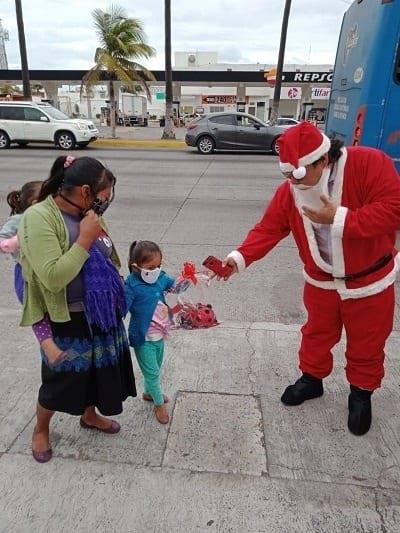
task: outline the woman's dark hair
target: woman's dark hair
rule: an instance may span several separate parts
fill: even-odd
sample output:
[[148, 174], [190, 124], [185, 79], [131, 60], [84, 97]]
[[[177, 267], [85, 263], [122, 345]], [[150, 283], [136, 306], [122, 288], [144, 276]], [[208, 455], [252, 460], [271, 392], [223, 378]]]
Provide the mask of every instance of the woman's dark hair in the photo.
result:
[[61, 156], [56, 159], [51, 168], [49, 178], [43, 184], [38, 201], [42, 201], [50, 195], [54, 195], [60, 190], [69, 191], [76, 187], [88, 185], [94, 197], [101, 191], [111, 185], [114, 189], [116, 179], [112, 172], [96, 159], [89, 157], [81, 157], [74, 159], [70, 156]]
[[7, 196], [7, 202], [11, 209], [10, 215], [18, 214], [22, 214], [27, 208], [31, 206], [34, 201], [39, 199], [39, 196], [43, 182], [41, 181], [32, 181], [24, 184], [20, 190], [15, 190], [10, 192]]
[[155, 242], [149, 241], [134, 241], [130, 246], [129, 250], [128, 267], [131, 273], [134, 269], [133, 264], [142, 265], [152, 258], [156, 254], [163, 255], [160, 248]]

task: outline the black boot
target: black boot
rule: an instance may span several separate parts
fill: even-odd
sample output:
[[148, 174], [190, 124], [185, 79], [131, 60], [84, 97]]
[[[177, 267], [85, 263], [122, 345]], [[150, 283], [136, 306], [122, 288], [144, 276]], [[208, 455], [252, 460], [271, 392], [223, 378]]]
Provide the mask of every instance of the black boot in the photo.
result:
[[354, 434], [360, 436], [365, 434], [369, 431], [371, 424], [372, 411], [371, 406], [371, 396], [374, 391], [363, 390], [350, 384], [350, 389], [351, 391], [348, 398], [348, 407], [349, 411], [348, 422], [348, 429]]
[[282, 403], [292, 406], [299, 405], [305, 401], [311, 399], [316, 398], [323, 395], [323, 388], [322, 379], [316, 378], [308, 374], [304, 373], [294, 384], [287, 387], [281, 398]]

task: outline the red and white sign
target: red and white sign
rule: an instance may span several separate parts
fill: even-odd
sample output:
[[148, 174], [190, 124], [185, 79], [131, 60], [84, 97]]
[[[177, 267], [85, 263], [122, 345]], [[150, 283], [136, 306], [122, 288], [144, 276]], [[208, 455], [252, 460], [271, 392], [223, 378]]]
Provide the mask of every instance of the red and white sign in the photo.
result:
[[296, 100], [297, 100], [301, 99], [302, 93], [301, 88], [299, 87], [282, 87], [281, 90], [281, 99]]
[[288, 93], [288, 98], [291, 99], [297, 99], [298, 97], [299, 90], [295, 87], [293, 88], [289, 88]]
[[236, 104], [237, 98], [235, 95], [203, 95], [202, 98], [202, 103], [203, 105], [228, 104]]

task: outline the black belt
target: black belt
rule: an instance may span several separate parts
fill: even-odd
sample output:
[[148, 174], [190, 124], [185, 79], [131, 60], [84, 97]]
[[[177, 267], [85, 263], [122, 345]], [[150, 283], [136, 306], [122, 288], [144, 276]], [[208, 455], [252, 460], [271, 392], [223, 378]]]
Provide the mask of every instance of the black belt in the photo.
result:
[[359, 272], [347, 275], [343, 277], [334, 277], [334, 279], [342, 280], [346, 281], [353, 280], [360, 278], [375, 272], [379, 270], [388, 264], [393, 258], [393, 254], [389, 253], [380, 258], [378, 261], [371, 266]]

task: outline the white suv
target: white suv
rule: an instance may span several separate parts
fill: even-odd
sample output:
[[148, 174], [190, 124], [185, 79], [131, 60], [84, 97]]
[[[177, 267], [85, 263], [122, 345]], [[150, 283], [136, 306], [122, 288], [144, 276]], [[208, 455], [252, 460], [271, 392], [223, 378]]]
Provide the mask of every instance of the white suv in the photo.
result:
[[12, 142], [24, 146], [31, 142], [52, 142], [57, 147], [64, 150], [69, 150], [79, 146], [83, 147], [97, 139], [99, 132], [92, 121], [81, 119], [70, 119], [63, 113], [49, 104], [26, 101], [0, 101], [0, 149], [8, 148]]

